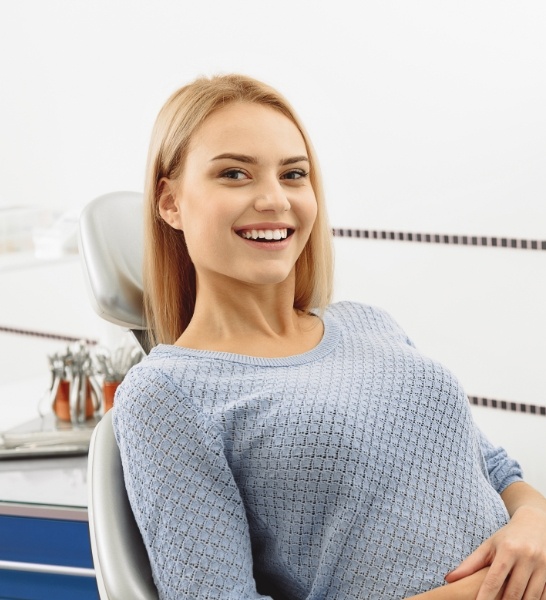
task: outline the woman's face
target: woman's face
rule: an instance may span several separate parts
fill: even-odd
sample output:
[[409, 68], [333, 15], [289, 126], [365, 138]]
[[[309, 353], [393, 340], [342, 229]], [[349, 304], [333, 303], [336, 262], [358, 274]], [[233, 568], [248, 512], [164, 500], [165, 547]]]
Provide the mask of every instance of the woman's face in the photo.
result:
[[301, 133], [289, 119], [272, 108], [250, 103], [233, 103], [211, 114], [195, 133], [191, 141], [181, 177], [166, 183], [171, 192], [169, 201], [160, 200], [160, 213], [170, 225], [184, 231], [189, 254], [196, 269], [199, 285], [206, 281], [214, 285], [225, 285], [234, 280], [251, 284], [277, 284], [287, 280], [310, 235], [317, 213], [316, 199], [309, 177], [309, 164], [306, 147]]

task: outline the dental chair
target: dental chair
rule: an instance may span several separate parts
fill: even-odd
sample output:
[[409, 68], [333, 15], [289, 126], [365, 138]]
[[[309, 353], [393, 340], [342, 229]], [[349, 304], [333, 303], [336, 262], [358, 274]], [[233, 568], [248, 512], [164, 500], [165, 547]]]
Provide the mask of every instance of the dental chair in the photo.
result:
[[[146, 353], [150, 350], [146, 342], [142, 295], [142, 260], [143, 256], [142, 195], [134, 192], [117, 192], [98, 197], [85, 207], [80, 217], [79, 232], [79, 249], [91, 304], [100, 317], [131, 331]], [[156, 600], [158, 596], [153, 580], [148, 556], [126, 494], [120, 457], [112, 426], [112, 414], [109, 410], [96, 427], [90, 443], [88, 466], [88, 507], [91, 548], [101, 600]]]

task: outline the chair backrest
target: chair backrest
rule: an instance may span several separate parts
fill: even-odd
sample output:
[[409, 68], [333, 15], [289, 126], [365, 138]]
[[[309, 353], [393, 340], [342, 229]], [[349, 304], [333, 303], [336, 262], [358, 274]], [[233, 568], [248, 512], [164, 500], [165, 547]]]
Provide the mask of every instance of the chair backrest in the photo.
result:
[[[87, 205], [80, 215], [79, 240], [80, 256], [92, 306], [101, 318], [132, 331], [146, 353], [150, 350], [146, 343], [142, 293], [143, 221], [142, 194], [131, 192], [117, 192], [98, 197]], [[95, 428], [90, 444], [88, 466], [88, 512], [92, 552], [101, 600], [156, 600], [158, 596], [152, 577], [148, 556], [130, 506], [125, 487], [119, 451], [112, 428], [112, 414], [109, 410]]]
[[101, 600], [156, 600], [158, 596], [152, 577], [148, 556], [141, 536], [133, 515], [125, 489], [121, 461], [112, 426], [112, 412], [108, 410], [94, 430], [90, 444], [88, 468], [88, 506], [90, 535], [93, 559]]
[[150, 350], [145, 335], [146, 325], [143, 306], [142, 279], [143, 245], [143, 197], [141, 193], [125, 191], [111, 193], [98, 197], [85, 206], [79, 218], [79, 250], [87, 287], [92, 306], [99, 316], [110, 322], [131, 330], [146, 353]]

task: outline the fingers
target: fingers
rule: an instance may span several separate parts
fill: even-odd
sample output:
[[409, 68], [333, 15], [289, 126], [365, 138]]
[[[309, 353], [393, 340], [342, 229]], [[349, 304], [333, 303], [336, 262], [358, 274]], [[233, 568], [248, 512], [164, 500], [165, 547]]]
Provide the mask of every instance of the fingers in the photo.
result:
[[520, 595], [506, 596], [510, 582], [507, 583], [513, 563], [501, 561], [497, 558], [491, 566], [481, 586], [478, 594], [476, 600], [509, 600], [521, 600], [530, 576], [531, 570], [528, 571], [526, 580], [522, 572], [520, 579], [513, 583], [512, 592], [517, 594], [519, 589]]
[[[540, 555], [535, 556], [531, 555], [526, 556], [524, 551], [522, 556], [520, 556], [511, 570], [504, 593], [501, 598], [504, 600], [539, 600], [546, 599], [545, 593], [546, 579], [546, 569]], [[492, 568], [488, 574], [494, 569]]]
[[475, 600], [546, 600], [546, 571], [534, 571], [532, 568], [519, 566], [510, 573], [510, 569], [505, 565], [499, 565], [495, 568], [494, 566], [490, 568], [488, 573]]
[[445, 578], [446, 582], [451, 583], [473, 574], [485, 567], [490, 565], [492, 561], [491, 546], [488, 541], [487, 541], [482, 544], [471, 554], [458, 565], [454, 570], [447, 574]]
[[546, 572], [535, 572], [531, 578], [527, 586], [523, 600], [546, 600]]

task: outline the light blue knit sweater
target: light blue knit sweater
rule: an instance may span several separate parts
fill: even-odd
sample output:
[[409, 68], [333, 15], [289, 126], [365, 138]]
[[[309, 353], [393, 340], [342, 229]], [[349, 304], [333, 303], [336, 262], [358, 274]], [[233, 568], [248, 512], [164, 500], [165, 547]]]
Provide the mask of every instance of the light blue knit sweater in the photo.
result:
[[381, 310], [345, 301], [331, 306], [324, 316], [325, 332], [321, 343], [312, 351], [291, 357], [267, 359], [161, 345], [130, 372], [117, 392], [113, 424], [121, 453], [128, 495], [150, 556], [154, 576], [161, 598], [243, 600], [263, 597], [296, 600], [352, 600], [399, 599], [443, 584], [443, 576], [508, 520], [499, 492], [522, 476], [519, 466], [501, 449], [493, 447], [475, 428], [464, 391], [449, 370], [418, 352], [393, 320]]

